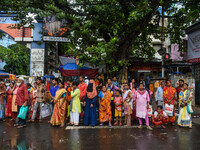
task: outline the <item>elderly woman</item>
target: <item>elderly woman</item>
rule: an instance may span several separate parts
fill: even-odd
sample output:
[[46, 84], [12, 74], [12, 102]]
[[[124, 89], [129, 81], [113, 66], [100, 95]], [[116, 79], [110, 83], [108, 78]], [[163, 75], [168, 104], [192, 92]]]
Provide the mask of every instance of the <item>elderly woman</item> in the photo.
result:
[[87, 88], [87, 93], [85, 99], [85, 106], [84, 119], [83, 121], [84, 125], [88, 125], [95, 126], [97, 123], [96, 108], [97, 96], [97, 92], [95, 84], [95, 82], [93, 79], [89, 81], [89, 84]]

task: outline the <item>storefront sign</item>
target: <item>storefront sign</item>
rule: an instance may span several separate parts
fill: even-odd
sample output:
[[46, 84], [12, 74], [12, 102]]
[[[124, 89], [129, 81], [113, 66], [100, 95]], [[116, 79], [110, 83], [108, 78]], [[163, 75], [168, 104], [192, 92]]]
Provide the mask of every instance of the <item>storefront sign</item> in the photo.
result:
[[187, 59], [188, 63], [191, 63], [200, 62], [200, 30], [198, 30], [189, 34], [188, 35], [188, 54]]

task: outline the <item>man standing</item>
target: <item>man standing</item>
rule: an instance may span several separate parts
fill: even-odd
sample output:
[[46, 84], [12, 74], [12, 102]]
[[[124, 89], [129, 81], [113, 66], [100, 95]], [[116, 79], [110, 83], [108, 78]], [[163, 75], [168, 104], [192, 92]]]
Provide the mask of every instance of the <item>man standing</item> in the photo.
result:
[[[20, 109], [22, 106], [26, 107], [28, 102], [29, 95], [28, 94], [28, 90], [26, 84], [24, 84], [24, 78], [22, 77], [21, 76], [18, 80], [17, 84], [18, 88], [16, 97], [16, 101], [15, 104], [17, 105], [18, 109], [18, 114], [20, 110]], [[24, 119], [18, 118], [18, 123], [14, 126], [19, 126], [16, 128], [22, 128], [26, 126], [26, 119]]]
[[42, 116], [41, 109], [43, 104], [45, 103], [46, 99], [46, 93], [47, 95], [46, 87], [42, 82], [42, 80], [39, 76], [37, 79], [37, 85], [38, 83], [37, 90], [37, 96], [36, 101], [34, 105], [34, 108], [32, 118], [32, 122], [36, 121], [35, 120], [36, 113], [39, 106], [40, 111], [39, 122], [42, 122]]
[[160, 85], [157, 89], [155, 100], [156, 98], [156, 102], [158, 106], [162, 106], [164, 110], [164, 106], [163, 95], [163, 90], [165, 86], [165, 84], [163, 80], [161, 83], [161, 87]]
[[179, 79], [179, 86], [174, 89], [176, 89], [177, 97], [178, 101], [179, 99], [179, 95], [183, 88], [184, 82], [184, 80], [183, 79]]
[[113, 82], [112, 82], [114, 86], [119, 87], [119, 83], [117, 82], [117, 78], [115, 77], [113, 77]]
[[5, 106], [4, 101], [6, 94], [6, 86], [5, 86], [3, 81], [0, 81], [0, 119], [3, 119], [4, 117]]
[[102, 90], [103, 82], [101, 75], [98, 75], [98, 80], [99, 82], [98, 87], [98, 91], [101, 91]]
[[50, 88], [50, 93], [51, 99], [50, 103], [51, 113], [52, 115], [54, 108], [54, 103], [56, 92], [59, 88], [58, 84], [58, 80], [54, 78], [52, 81], [53, 86]]

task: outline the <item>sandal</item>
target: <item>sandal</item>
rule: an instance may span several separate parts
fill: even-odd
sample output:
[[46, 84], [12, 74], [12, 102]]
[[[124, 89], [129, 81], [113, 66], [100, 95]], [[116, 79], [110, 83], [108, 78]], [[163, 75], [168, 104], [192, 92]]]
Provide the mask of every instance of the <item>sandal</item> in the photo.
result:
[[14, 127], [18, 127], [20, 125], [18, 124], [14, 124]]
[[118, 126], [118, 122], [116, 122], [115, 121], [114, 126]]
[[108, 127], [112, 127], [112, 124], [109, 123]]
[[142, 125], [139, 125], [138, 128], [141, 129], [142, 127]]
[[147, 126], [148, 131], [149, 130], [154, 130], [149, 126]]
[[19, 129], [25, 127], [23, 125], [19, 125], [17, 128]]
[[119, 126], [122, 126], [122, 123], [120, 123]]
[[167, 128], [163, 125], [160, 126], [164, 129]]

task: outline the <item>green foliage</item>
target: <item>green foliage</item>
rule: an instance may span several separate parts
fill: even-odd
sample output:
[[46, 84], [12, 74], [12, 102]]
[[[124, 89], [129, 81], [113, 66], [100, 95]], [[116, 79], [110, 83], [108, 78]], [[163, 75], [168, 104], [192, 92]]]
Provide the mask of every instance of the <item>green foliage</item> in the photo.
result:
[[75, 56], [79, 54], [83, 66], [86, 61], [96, 65], [106, 64], [108, 67], [110, 72], [125, 70], [121, 68], [128, 66], [129, 64], [130, 57], [152, 59], [155, 53], [155, 51], [152, 46], [152, 38], [161, 39], [162, 35], [162, 28], [159, 26], [162, 16], [158, 10], [158, 8], [162, 6], [167, 16], [170, 16], [168, 25], [164, 30], [165, 37], [170, 35], [171, 43], [176, 43], [180, 45], [180, 51], [182, 51], [183, 45], [181, 38], [185, 36], [185, 29], [190, 25], [199, 19], [200, 11], [200, 0], [183, 0], [179, 1], [165, 0], [92, 0], [76, 0], [74, 4], [69, 0], [1, 0], [0, 5], [1, 10], [5, 10], [7, 8], [10, 10], [16, 11], [18, 15], [17, 20], [21, 19], [21, 25], [32, 22], [33, 18], [28, 16], [29, 13], [34, 13], [39, 17], [43, 17], [54, 14], [60, 19], [68, 19], [71, 33], [69, 37], [72, 43], [62, 43], [61, 47], [66, 50], [66, 54]]
[[7, 48], [0, 46], [0, 58], [6, 62], [6, 66], [3, 68], [7, 71], [16, 74], [23, 75], [27, 75], [29, 74], [30, 62], [30, 51], [26, 46], [19, 44], [14, 44], [12, 45], [11, 45]]

